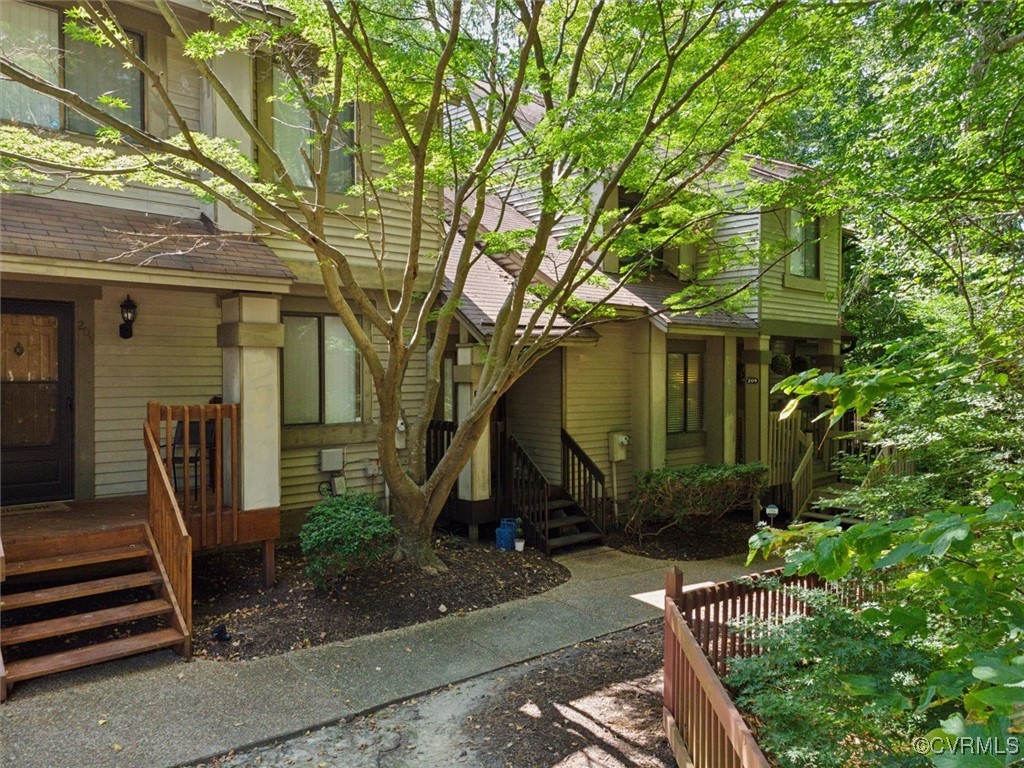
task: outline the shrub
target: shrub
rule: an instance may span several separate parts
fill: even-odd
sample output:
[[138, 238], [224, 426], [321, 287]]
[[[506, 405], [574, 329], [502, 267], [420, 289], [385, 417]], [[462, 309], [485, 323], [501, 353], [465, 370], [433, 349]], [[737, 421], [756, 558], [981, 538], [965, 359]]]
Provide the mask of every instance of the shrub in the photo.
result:
[[695, 517], [717, 519], [732, 509], [752, 503], [760, 494], [767, 479], [768, 468], [760, 462], [734, 465], [702, 465], [634, 472], [634, 490], [632, 496], [630, 517], [626, 524], [626, 530], [639, 535], [646, 523], [681, 524]]
[[797, 597], [815, 608], [809, 616], [795, 615], [778, 625], [752, 619], [740, 624], [757, 634], [764, 653], [754, 657], [730, 659], [730, 673], [724, 680], [737, 704], [757, 728], [757, 740], [780, 768], [925, 768], [931, 761], [912, 750], [913, 738], [929, 732], [949, 712], [947, 707], [917, 708], [919, 689], [936, 662], [926, 643], [897, 643], [861, 615], [841, 606], [835, 597], [820, 590], [796, 590]]
[[300, 533], [301, 548], [306, 560], [306, 573], [319, 588], [328, 588], [345, 572], [358, 568], [379, 559], [391, 549], [395, 532], [391, 519], [379, 510], [377, 496], [364, 492], [347, 492], [339, 496], [326, 498], [310, 510], [307, 521], [302, 527]]

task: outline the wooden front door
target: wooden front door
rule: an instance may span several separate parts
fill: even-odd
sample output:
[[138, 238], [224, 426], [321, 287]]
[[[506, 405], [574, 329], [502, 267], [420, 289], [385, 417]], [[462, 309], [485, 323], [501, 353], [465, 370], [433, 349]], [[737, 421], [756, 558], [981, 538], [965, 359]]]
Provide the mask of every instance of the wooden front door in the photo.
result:
[[5, 505], [73, 498], [73, 478], [74, 425], [73, 420], [73, 305], [58, 302], [3, 300], [0, 327], [0, 363], [3, 377], [0, 388], [0, 503]]

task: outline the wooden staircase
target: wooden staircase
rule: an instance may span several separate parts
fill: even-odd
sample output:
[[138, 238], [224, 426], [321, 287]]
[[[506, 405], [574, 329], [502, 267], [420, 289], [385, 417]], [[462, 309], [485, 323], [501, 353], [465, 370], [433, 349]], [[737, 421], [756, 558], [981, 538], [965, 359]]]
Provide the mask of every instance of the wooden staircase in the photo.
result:
[[11, 543], [5, 546], [5, 578], [0, 605], [0, 700], [5, 699], [13, 683], [158, 649], [173, 648], [185, 656], [190, 652], [190, 637], [148, 524], [103, 531]]
[[[549, 555], [558, 550], [580, 545], [603, 543], [604, 538], [603, 534], [594, 521], [588, 516], [577, 502], [571, 498], [566, 490], [559, 486], [549, 486], [548, 493], [546, 526], [533, 532], [534, 544]], [[524, 520], [530, 519], [530, 515], [526, 514]]]
[[607, 506], [604, 490], [604, 475], [568, 434], [562, 430], [562, 476], [566, 487], [551, 485], [513, 435], [506, 435], [507, 477], [504, 484], [511, 515], [522, 518], [524, 530], [531, 545], [549, 555], [558, 550], [581, 545], [603, 543], [605, 526], [604, 512]]

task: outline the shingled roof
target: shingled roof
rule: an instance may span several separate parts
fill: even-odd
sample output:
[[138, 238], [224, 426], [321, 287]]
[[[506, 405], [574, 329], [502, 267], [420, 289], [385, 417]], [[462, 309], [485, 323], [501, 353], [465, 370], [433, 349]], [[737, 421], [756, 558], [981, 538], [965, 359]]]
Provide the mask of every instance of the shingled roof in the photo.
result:
[[0, 198], [0, 249], [4, 254], [46, 257], [84, 262], [109, 263], [143, 268], [153, 267], [201, 273], [292, 280], [296, 277], [268, 246], [251, 236], [223, 233], [207, 218], [187, 219], [21, 194], [2, 194]]

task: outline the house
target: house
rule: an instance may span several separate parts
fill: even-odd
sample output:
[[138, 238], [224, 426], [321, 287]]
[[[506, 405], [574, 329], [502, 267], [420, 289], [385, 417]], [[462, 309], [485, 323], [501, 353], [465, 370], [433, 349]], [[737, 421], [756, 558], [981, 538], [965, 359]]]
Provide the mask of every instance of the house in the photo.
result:
[[[17, 681], [160, 647], [190, 651], [192, 553], [230, 545], [263, 542], [266, 581], [272, 582], [275, 539], [294, 536], [323, 479], [341, 474], [350, 486], [384, 492], [376, 460], [376, 407], [365, 367], [327, 300], [312, 252], [287, 238], [254, 238], [252, 223], [224, 205], [200, 202], [188, 192], [135, 184], [117, 190], [75, 174], [33, 179], [0, 195], [0, 233], [3, 363], [0, 569], [6, 618], [0, 658], [0, 697]], [[109, 51], [61, 35], [67, 6], [14, 0], [0, 5], [0, 44], [34, 73], [58, 78], [62, 86], [90, 95], [114, 82], [128, 123], [164, 138], [176, 132], [169, 110]], [[154, 7], [117, 4], [118, 18], [148, 65], [165, 76], [175, 109], [190, 127], [253, 147], [234, 116], [212, 92]], [[253, 93], [238, 103], [284, 147], [299, 145], [306, 130], [266, 100], [278, 83], [267, 59], [239, 54], [219, 60], [219, 76], [237, 93]], [[89, 143], [96, 127], [48, 98], [0, 80], [0, 120]], [[158, 629], [53, 654], [53, 641], [87, 628], [120, 625], [144, 617], [158, 619]], [[353, 268], [377, 275], [376, 257], [359, 242], [347, 218], [330, 218], [331, 237], [347, 243]], [[345, 195], [355, 173], [352, 158], [340, 152], [329, 193], [358, 207], [363, 201]], [[84, 595], [132, 593], [148, 587], [149, 597], [96, 612], [76, 599]], [[383, 192], [381, 219], [396, 250], [410, 239], [393, 211], [396, 197]], [[214, 28], [201, 3], [181, 0], [174, 10], [190, 31]], [[354, 116], [356, 139], [372, 148], [376, 129], [372, 107], [361, 107]], [[422, 356], [414, 360], [404, 396], [415, 402], [424, 380]], [[398, 274], [404, 262], [386, 252], [384, 268]], [[20, 593], [14, 583], [29, 580], [34, 589]], [[439, 190], [427, 202], [442, 208]]]
[[[580, 297], [594, 301], [607, 298], [617, 318], [572, 335], [523, 375], [498, 404], [489, 441], [481, 441], [473, 460], [478, 467], [464, 473], [457, 501], [446, 514], [474, 527], [506, 513], [531, 518], [536, 544], [547, 551], [593, 539], [627, 509], [634, 471], [706, 463], [764, 462], [770, 466], [769, 482], [788, 514], [796, 514], [806, 501], [814, 474], [827, 468], [828, 456], [816, 456], [814, 448], [822, 442], [806, 410], [783, 424], [777, 419], [785, 400], [770, 389], [793, 370], [792, 360], [828, 371], [841, 366], [839, 301], [841, 268], [841, 227], [838, 216], [814, 217], [785, 205], [721, 216], [704, 246], [689, 253], [689, 271], [677, 255], [637, 280], [617, 279], [614, 264], [605, 264], [611, 282], [603, 289], [581, 286]], [[749, 299], [741, 312], [673, 312], [666, 302], [682, 290], [692, 270], [705, 271], [718, 243], [742, 243], [743, 248], [782, 255], [756, 259], [741, 268], [722, 271], [712, 280], [750, 283]], [[470, 387], [473, 346], [488, 338], [506, 290], [517, 270], [515, 255], [481, 256], [469, 275], [460, 314], [469, 331], [460, 346], [461, 388]], [[483, 224], [512, 231], [530, 227], [539, 211], [526, 194], [512, 192], [503, 199], [493, 198]], [[751, 179], [760, 182], [782, 181], [805, 170], [787, 163], [752, 162]], [[521, 483], [510, 481], [509, 473], [534, 476], [539, 487], [531, 499], [517, 500]], [[552, 282], [558, 277], [559, 249], [553, 244], [539, 279]], [[460, 396], [454, 395], [455, 408], [444, 418], [457, 419]], [[529, 468], [509, 460], [520, 454]]]
[[[385, 493], [377, 464], [378, 409], [366, 368], [325, 295], [319, 269], [309, 249], [287, 237], [255, 237], [252, 223], [224, 204], [199, 202], [187, 192], [135, 184], [115, 189], [77, 175], [30, 180], [0, 196], [0, 238], [3, 371], [0, 566], [4, 612], [18, 612], [1, 640], [0, 695], [14, 682], [163, 646], [190, 652], [192, 552], [262, 541], [267, 582], [272, 581], [274, 540], [294, 534], [324, 481]], [[619, 280], [610, 268], [617, 320], [572, 334], [517, 381], [497, 407], [492, 428], [461, 475], [448, 515], [475, 528], [512, 509], [528, 519], [537, 543], [547, 549], [594, 539], [628, 501], [632, 471], [642, 468], [769, 458], [770, 362], [774, 351], [813, 356], [822, 368], [837, 363], [838, 224], [781, 209], [728, 216], [718, 223], [715, 238], [800, 242], [799, 256], [752, 275], [756, 288], [745, 312], [696, 315], [666, 311], [665, 301], [681, 287], [679, 258], [640, 283]], [[63, 5], [11, 0], [0, 6], [0, 37], [28, 44], [24, 65], [86, 94], [116, 82], [126, 121], [159, 137], [173, 134], [172, 114], [108, 51], [62, 38]], [[448, 346], [431, 445], [434, 461], [471, 395], [480, 355], [517, 258], [477, 259]], [[118, 4], [119, 19], [149, 66], [164, 74], [178, 117], [255, 155], [237, 116], [210, 90], [159, 14], [141, 4]], [[218, 60], [218, 75], [238, 94], [245, 117], [267, 127], [288, 164], [302, 161], [286, 148], [300, 145], [311, 130], [266, 98], [278, 87], [272, 60], [239, 53]], [[346, 216], [327, 216], [330, 241], [343, 242], [358, 275], [401, 272], [400, 250], [413, 236], [397, 213], [405, 203], [384, 189], [379, 213], [391, 250], [376, 255]], [[0, 121], [53, 131], [85, 143], [93, 127], [74, 113], [6, 81], [0, 83]], [[46, 643], [78, 631], [131, 622], [144, 617], [161, 622], [153, 631], [53, 653]], [[346, 193], [356, 173], [350, 154], [331, 157], [331, 197], [358, 210], [364, 201]], [[352, 114], [354, 141], [372, 153], [378, 133], [372, 105], [359, 104]], [[421, 402], [426, 378], [425, 355], [414, 358], [401, 395], [407, 403]], [[216, 27], [199, 2], [180, 0], [174, 8], [191, 30]], [[489, 226], [528, 227], [534, 212], [526, 195]], [[78, 597], [150, 591], [111, 609], [85, 610]], [[444, 191], [429, 188], [424, 201], [443, 218]], [[753, 172], [774, 179], [795, 169], [764, 164]], [[554, 243], [544, 270], [548, 280], [558, 273], [559, 253]], [[692, 255], [694, 269], [714, 255], [710, 247]], [[416, 233], [437, 248], [442, 231]], [[28, 578], [32, 590], [11, 588]]]

